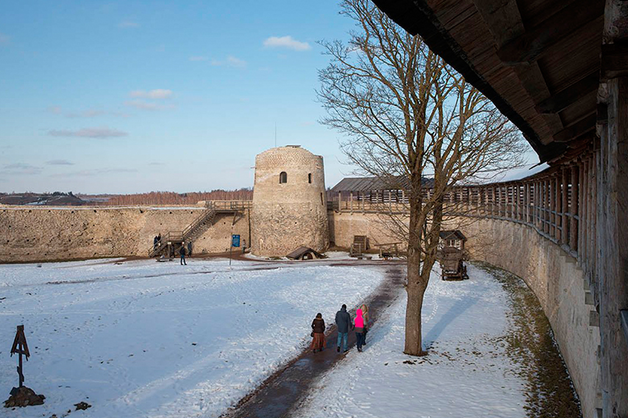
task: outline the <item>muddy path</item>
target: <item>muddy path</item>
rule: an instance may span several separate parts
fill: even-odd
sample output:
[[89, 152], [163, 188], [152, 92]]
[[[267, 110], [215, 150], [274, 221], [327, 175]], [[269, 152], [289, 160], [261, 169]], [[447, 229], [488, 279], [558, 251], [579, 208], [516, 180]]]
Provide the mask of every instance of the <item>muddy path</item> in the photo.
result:
[[[327, 335], [327, 342], [326, 347], [322, 352], [314, 353], [308, 348], [268, 378], [255, 390], [240, 400], [236, 406], [223, 414], [221, 418], [270, 418], [289, 417], [294, 410], [298, 408], [314, 382], [324, 373], [334, 367], [336, 363], [344, 358], [345, 354], [336, 350], [337, 336], [337, 330], [334, 325]], [[403, 294], [403, 286], [405, 278], [404, 262], [386, 265], [386, 279], [364, 302], [369, 308], [371, 327], [389, 306], [399, 297]], [[349, 332], [349, 350], [355, 349], [355, 332]], [[325, 318], [328, 323], [333, 323], [334, 318]], [[350, 312], [354, 318], [355, 309]], [[383, 266], [380, 261], [378, 265]]]

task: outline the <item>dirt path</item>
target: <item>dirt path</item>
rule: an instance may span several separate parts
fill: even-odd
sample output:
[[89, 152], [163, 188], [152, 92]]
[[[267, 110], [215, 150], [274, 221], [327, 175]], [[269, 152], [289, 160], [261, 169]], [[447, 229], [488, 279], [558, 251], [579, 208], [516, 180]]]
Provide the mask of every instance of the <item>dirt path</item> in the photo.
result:
[[[272, 375], [261, 384], [257, 389], [240, 400], [236, 407], [223, 414], [221, 418], [275, 418], [291, 416], [291, 412], [298, 408], [309, 389], [319, 376], [331, 369], [339, 361], [346, 356], [336, 351], [337, 331], [335, 325], [327, 336], [327, 344], [324, 352], [314, 353], [308, 349]], [[386, 280], [364, 301], [368, 306], [371, 325], [376, 322], [385, 309], [391, 305], [403, 292], [404, 272], [404, 263], [391, 263], [386, 269]], [[355, 344], [355, 332], [349, 332], [349, 346], [351, 350]], [[333, 323], [334, 318], [325, 318], [328, 323]], [[352, 318], [355, 313], [353, 309]]]

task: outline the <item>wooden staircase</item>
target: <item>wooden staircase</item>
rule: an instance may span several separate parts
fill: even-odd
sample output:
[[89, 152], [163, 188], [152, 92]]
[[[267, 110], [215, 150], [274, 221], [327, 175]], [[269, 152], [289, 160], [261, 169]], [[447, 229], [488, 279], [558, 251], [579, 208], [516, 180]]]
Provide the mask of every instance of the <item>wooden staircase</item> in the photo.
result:
[[217, 214], [234, 214], [233, 224], [237, 221], [237, 216], [246, 210], [252, 207], [252, 201], [213, 201], [206, 204], [206, 210], [200, 215], [182, 231], [170, 231], [163, 235], [158, 245], [150, 248], [148, 252], [149, 257], [156, 257], [165, 253], [170, 246], [174, 246], [176, 251], [182, 242], [188, 243], [193, 242], [213, 224]]

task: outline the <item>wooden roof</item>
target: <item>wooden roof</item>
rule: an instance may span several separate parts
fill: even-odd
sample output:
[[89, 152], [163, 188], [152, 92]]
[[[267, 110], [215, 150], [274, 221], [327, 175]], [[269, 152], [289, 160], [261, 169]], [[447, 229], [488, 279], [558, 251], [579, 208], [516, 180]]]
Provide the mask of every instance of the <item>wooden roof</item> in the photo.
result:
[[[375, 177], [357, 177], [355, 178], [344, 178], [330, 190], [333, 192], [364, 192], [388, 190], [408, 190], [409, 188], [408, 178], [400, 177], [388, 179], [382, 179]], [[434, 180], [423, 176], [422, 181], [423, 186], [430, 188], [433, 187]]]
[[602, 46], [604, 0], [374, 0], [378, 7], [409, 32], [420, 35], [431, 49], [438, 54], [492, 101], [518, 127], [537, 153], [542, 162], [555, 160], [569, 153], [579, 152], [591, 143], [595, 135], [597, 96], [600, 77], [600, 57]]

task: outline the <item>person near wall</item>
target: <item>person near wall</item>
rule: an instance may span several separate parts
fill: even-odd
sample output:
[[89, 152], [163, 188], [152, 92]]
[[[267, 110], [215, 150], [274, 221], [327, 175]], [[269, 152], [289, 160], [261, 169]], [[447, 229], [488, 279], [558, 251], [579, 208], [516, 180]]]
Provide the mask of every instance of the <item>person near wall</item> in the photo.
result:
[[158, 246], [159, 241], [158, 236], [155, 236], [153, 241], [154, 247], [155, 250]]
[[187, 254], [190, 258], [192, 255], [192, 245], [193, 247], [192, 241], [189, 241], [187, 245]]
[[341, 352], [340, 351], [342, 341], [343, 352], [346, 352], [348, 349], [348, 335], [349, 329], [352, 325], [351, 317], [347, 310], [346, 304], [343, 304], [340, 311], [336, 313], [335, 321], [338, 329], [337, 352]]
[[368, 307], [366, 304], [363, 304], [359, 307], [362, 311], [362, 315], [364, 324], [363, 337], [363, 345], [366, 345], [366, 337], [368, 330], [369, 326], [369, 322]]
[[357, 308], [356, 313], [356, 317], [354, 323], [355, 327], [354, 327], [356, 335], [356, 343], [358, 352], [362, 352], [362, 348], [364, 340], [364, 320], [362, 314], [362, 310]]
[[180, 264], [183, 265], [187, 265], [185, 258], [186, 253], [185, 242], [182, 242], [179, 250], [180, 258]]
[[311, 325], [312, 331], [311, 335], [313, 338], [311, 345], [314, 353], [322, 351], [326, 344], [325, 333], [325, 323], [322, 317], [322, 313], [318, 313], [313, 321]]

